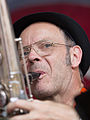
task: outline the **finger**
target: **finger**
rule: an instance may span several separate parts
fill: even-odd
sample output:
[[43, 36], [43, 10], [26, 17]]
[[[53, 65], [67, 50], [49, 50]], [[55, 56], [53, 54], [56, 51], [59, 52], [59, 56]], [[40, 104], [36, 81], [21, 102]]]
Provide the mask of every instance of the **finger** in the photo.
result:
[[12, 102], [7, 105], [7, 109], [8, 113], [9, 113], [15, 109], [17, 108], [27, 110], [29, 111], [33, 109], [33, 103], [32, 105], [33, 101], [29, 102], [31, 101], [21, 100], [17, 100], [16, 102]]
[[15, 116], [9, 119], [10, 120], [31, 120], [29, 114], [24, 114], [26, 115], [21, 115]]

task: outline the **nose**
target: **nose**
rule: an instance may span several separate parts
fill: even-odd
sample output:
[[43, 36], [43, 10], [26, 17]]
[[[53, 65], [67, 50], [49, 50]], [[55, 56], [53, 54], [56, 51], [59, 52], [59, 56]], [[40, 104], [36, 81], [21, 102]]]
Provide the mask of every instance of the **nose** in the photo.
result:
[[30, 62], [32, 63], [37, 62], [41, 60], [41, 58], [38, 53], [35, 53], [37, 52], [33, 49], [31, 49], [31, 50], [28, 57]]

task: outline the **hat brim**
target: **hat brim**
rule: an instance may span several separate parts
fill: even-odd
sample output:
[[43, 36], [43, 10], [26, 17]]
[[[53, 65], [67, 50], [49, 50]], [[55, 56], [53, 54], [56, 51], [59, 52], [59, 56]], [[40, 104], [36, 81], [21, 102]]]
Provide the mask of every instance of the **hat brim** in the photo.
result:
[[82, 59], [80, 64], [80, 68], [83, 74], [84, 75], [85, 75], [90, 65], [90, 43], [85, 32], [80, 25], [71, 18], [65, 15], [59, 13], [49, 12], [40, 12], [42, 13], [38, 13], [26, 16], [20, 19], [16, 22], [15, 22], [14, 26], [15, 36], [18, 37], [19, 37], [22, 31], [31, 24], [33, 23], [40, 22], [48, 22], [54, 24], [59, 27], [63, 29], [68, 32], [75, 42], [76, 44], [80, 46], [83, 52]]

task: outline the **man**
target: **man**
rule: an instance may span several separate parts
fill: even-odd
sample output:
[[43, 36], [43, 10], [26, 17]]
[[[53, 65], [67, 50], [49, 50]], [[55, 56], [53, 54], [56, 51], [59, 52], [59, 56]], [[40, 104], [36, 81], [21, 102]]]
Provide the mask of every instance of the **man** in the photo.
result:
[[14, 24], [15, 33], [16, 37], [21, 37], [23, 43], [26, 61], [27, 68], [28, 72], [33, 72], [40, 73], [40, 76], [37, 81], [33, 82], [32, 86], [32, 92], [36, 99], [38, 99], [39, 100], [34, 100], [30, 102], [23, 100], [16, 101], [13, 105], [11, 102], [8, 106], [8, 112], [10, 112], [17, 108], [23, 109], [29, 111], [29, 113], [12, 117], [12, 120], [80, 120], [79, 116], [74, 109], [75, 102], [74, 99], [80, 92], [83, 87], [83, 77], [87, 71], [89, 67], [90, 63], [90, 45], [87, 37], [80, 25], [70, 18], [64, 15], [56, 13], [48, 12], [44, 12], [46, 13], [38, 13], [31, 15], [25, 17], [21, 19]]

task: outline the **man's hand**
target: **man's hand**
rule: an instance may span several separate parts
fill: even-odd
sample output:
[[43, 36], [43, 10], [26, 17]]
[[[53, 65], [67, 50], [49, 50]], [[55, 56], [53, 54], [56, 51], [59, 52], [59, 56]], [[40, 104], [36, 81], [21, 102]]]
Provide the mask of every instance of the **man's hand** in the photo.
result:
[[10, 120], [79, 120], [79, 117], [75, 110], [71, 107], [67, 105], [53, 102], [49, 101], [41, 101], [37, 100], [29, 101], [23, 100], [18, 100], [18, 101], [11, 103], [10, 102], [8, 106], [7, 107], [8, 113], [10, 113], [15, 109], [17, 108], [29, 111], [29, 113], [21, 115], [18, 115], [11, 118]]

